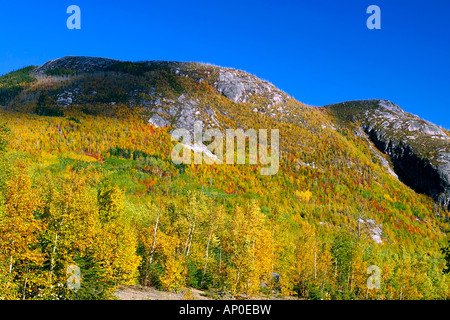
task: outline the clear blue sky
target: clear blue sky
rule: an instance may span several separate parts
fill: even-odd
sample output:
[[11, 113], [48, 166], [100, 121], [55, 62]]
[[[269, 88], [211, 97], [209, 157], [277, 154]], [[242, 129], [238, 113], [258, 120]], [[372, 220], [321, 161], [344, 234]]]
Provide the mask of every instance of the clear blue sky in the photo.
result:
[[[236, 0], [126, 1], [105, 0], [9, 1], [0, 0], [0, 75], [30, 64], [40, 65], [51, 59], [69, 55], [99, 56], [132, 61], [143, 60], [167, 60], [209, 62], [218, 65], [242, 69], [271, 82], [304, 103], [317, 106], [348, 100], [378, 98], [391, 100], [406, 110], [450, 130], [450, 1], [444, 0], [300, 0], [292, 1]], [[381, 30], [370, 30], [366, 27], [367, 7], [374, 4], [381, 8]], [[67, 30], [67, 7], [74, 4], [81, 8], [81, 30]]]

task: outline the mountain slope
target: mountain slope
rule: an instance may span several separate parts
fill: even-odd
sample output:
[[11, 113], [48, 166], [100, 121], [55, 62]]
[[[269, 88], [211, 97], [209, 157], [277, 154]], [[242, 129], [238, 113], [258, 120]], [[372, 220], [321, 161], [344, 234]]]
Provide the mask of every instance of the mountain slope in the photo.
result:
[[[372, 124], [382, 140], [394, 135], [401, 147], [413, 133], [418, 137], [409, 141], [434, 141], [439, 148], [421, 149], [420, 157], [438, 167], [439, 155], [433, 159], [434, 151], [449, 146], [440, 129], [407, 114], [387, 101], [363, 101], [318, 108], [304, 105], [270, 84], [242, 71], [202, 64], [157, 61], [129, 62], [87, 57], [67, 57], [50, 61], [40, 67], [25, 68], [0, 78], [0, 97], [4, 107], [0, 112], [0, 142], [10, 148], [0, 155], [0, 246], [10, 251], [0, 251], [0, 297], [12, 281], [19, 296], [23, 296], [24, 278], [30, 290], [26, 297], [73, 297], [74, 293], [59, 289], [66, 276], [65, 265], [77, 262], [87, 273], [84, 290], [74, 294], [79, 298], [92, 295], [116, 284], [136, 282], [176, 291], [184, 286], [253, 295], [265, 290], [312, 299], [362, 299], [445, 298], [450, 296], [446, 265], [450, 264], [448, 250], [449, 214], [428, 196], [416, 192], [405, 183], [409, 183], [395, 162], [365, 128]], [[173, 164], [171, 151], [176, 142], [171, 140], [171, 130], [181, 127], [192, 130], [194, 120], [202, 120], [207, 128], [280, 129], [280, 170], [273, 176], [260, 176], [261, 165]], [[20, 237], [8, 223], [16, 221], [15, 198], [25, 200], [19, 221], [40, 237]], [[383, 289], [368, 292], [366, 270], [372, 264], [383, 269]], [[29, 240], [30, 251], [13, 251], [11, 237]], [[71, 216], [82, 218], [86, 223], [77, 223], [77, 219], [64, 219], [63, 234], [58, 226], [67, 206]], [[8, 277], [11, 254], [17, 255], [13, 281]], [[384, 133], [376, 126], [382, 117], [393, 120], [380, 128], [395, 128]], [[407, 129], [413, 121], [419, 122], [417, 133]], [[61, 238], [61, 250], [54, 249], [54, 237]], [[123, 241], [128, 245], [116, 247]]]
[[102, 58], [80, 57], [66, 57], [50, 61], [32, 71], [30, 75], [39, 80], [25, 90], [10, 103], [13, 108], [23, 109], [26, 104], [32, 109], [41, 102], [58, 107], [66, 107], [70, 105], [97, 104], [114, 104], [121, 103], [133, 106], [143, 106], [149, 111], [153, 123], [160, 125], [172, 124], [176, 127], [190, 127], [196, 119], [204, 120], [209, 123], [219, 125], [217, 117], [226, 116], [226, 111], [222, 112], [212, 107], [204, 98], [207, 88], [214, 88], [217, 96], [225, 97], [236, 103], [248, 103], [257, 102], [259, 112], [266, 112], [275, 106], [284, 104], [291, 99], [287, 94], [277, 89], [271, 84], [245, 72], [232, 69], [194, 63], [189, 63], [154, 61], [131, 63]]

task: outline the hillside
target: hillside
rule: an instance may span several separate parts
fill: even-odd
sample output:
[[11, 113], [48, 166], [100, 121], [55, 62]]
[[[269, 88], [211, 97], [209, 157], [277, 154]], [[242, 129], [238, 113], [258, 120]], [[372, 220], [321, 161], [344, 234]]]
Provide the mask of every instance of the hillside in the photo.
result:
[[[159, 61], [130, 62], [88, 57], [63, 57], [37, 67], [28, 67], [0, 77], [1, 124], [0, 225], [0, 296], [8, 298], [110, 298], [119, 284], [138, 284], [178, 291], [187, 286], [198, 289], [252, 295], [270, 292], [281, 296], [314, 299], [437, 299], [450, 297], [448, 239], [449, 223], [448, 200], [449, 133], [406, 112], [392, 103], [381, 100], [350, 102], [319, 108], [304, 105], [269, 83], [243, 71], [203, 64]], [[174, 164], [171, 159], [172, 142], [171, 133], [176, 127], [192, 130], [195, 120], [201, 120], [207, 128], [280, 129], [280, 169], [275, 176], [260, 176], [260, 165]], [[73, 292], [64, 287], [67, 265], [79, 265], [83, 275], [81, 291]], [[366, 269], [375, 264], [382, 270], [382, 288], [368, 291]]]

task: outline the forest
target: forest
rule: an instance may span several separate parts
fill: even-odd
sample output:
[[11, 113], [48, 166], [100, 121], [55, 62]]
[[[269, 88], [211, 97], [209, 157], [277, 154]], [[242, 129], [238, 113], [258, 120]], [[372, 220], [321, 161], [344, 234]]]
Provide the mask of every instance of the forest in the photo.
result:
[[[38, 79], [30, 75], [31, 66], [0, 78], [0, 139], [0, 299], [114, 299], [114, 291], [122, 285], [142, 285], [168, 291], [187, 292], [191, 287], [203, 290], [218, 299], [225, 296], [268, 297], [311, 299], [450, 299], [449, 212], [426, 195], [418, 194], [387, 172], [368, 142], [354, 134], [354, 127], [340, 125], [326, 109], [307, 106], [291, 98], [283, 107], [271, 105], [266, 97], [254, 95], [246, 103], [235, 103], [212, 88], [217, 70], [210, 66], [195, 65], [195, 76], [175, 75], [164, 63], [161, 67], [119, 62], [104, 72], [79, 75], [73, 70], [57, 69]], [[272, 176], [260, 175], [260, 164], [174, 164], [170, 154], [176, 143], [170, 135], [175, 126], [156, 127], [149, 122], [149, 108], [141, 105], [152, 97], [141, 88], [155, 88], [170, 109], [169, 100], [187, 96], [198, 105], [206, 123], [214, 123], [206, 112], [213, 110], [221, 129], [279, 129], [281, 151], [278, 172]], [[380, 269], [380, 288], [369, 288], [367, 282], [371, 265]], [[69, 287], [73, 266], [77, 266], [81, 274], [79, 290]], [[56, 99], [66, 92], [76, 92], [68, 106], [59, 106]], [[129, 91], [137, 92], [132, 104]], [[252, 112], [256, 107], [266, 112]]]

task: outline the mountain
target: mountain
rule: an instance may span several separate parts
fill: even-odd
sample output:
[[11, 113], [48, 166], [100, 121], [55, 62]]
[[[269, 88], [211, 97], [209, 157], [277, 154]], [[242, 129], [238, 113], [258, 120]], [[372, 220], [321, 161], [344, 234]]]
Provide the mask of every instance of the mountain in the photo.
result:
[[[162, 126], [171, 124], [177, 127], [189, 127], [197, 118], [208, 122], [217, 124], [216, 110], [201, 99], [206, 93], [194, 89], [194, 84], [202, 83], [206, 86], [211, 86], [220, 94], [236, 103], [247, 103], [255, 99], [259, 99], [260, 110], [264, 111], [272, 106], [285, 103], [291, 98], [285, 93], [277, 89], [271, 84], [247, 73], [237, 70], [196, 63], [189, 63], [154, 61], [131, 63], [102, 58], [80, 57], [66, 57], [50, 61], [32, 71], [31, 75], [37, 79], [36, 83], [13, 101], [12, 105], [20, 105], [37, 102], [37, 91], [44, 95], [47, 103], [63, 107], [70, 105], [93, 104], [105, 103], [110, 104], [122, 103], [133, 106], [143, 106], [152, 112], [152, 122]], [[52, 88], [47, 87], [49, 83], [53, 83]]]
[[[169, 290], [180, 290], [188, 286], [210, 291], [212, 297], [223, 293], [256, 295], [262, 292], [313, 299], [438, 299], [450, 297], [449, 200], [449, 146], [450, 132], [404, 111], [392, 102], [384, 100], [351, 101], [320, 107], [307, 106], [269, 83], [244, 71], [193, 62], [146, 61], [134, 62], [92, 57], [69, 56], [11, 72], [0, 77], [0, 246], [6, 250], [0, 252], [0, 297], [65, 298], [108, 297], [118, 283], [150, 285]], [[177, 127], [191, 131], [196, 120], [201, 120], [206, 128], [229, 129], [279, 129], [280, 169], [274, 176], [260, 175], [261, 164], [175, 164], [170, 157], [175, 143], [171, 135]], [[80, 265], [85, 287], [76, 293], [63, 291], [60, 281], [66, 281], [66, 266]], [[383, 286], [380, 290], [367, 290], [367, 267], [376, 265], [381, 269]]]

